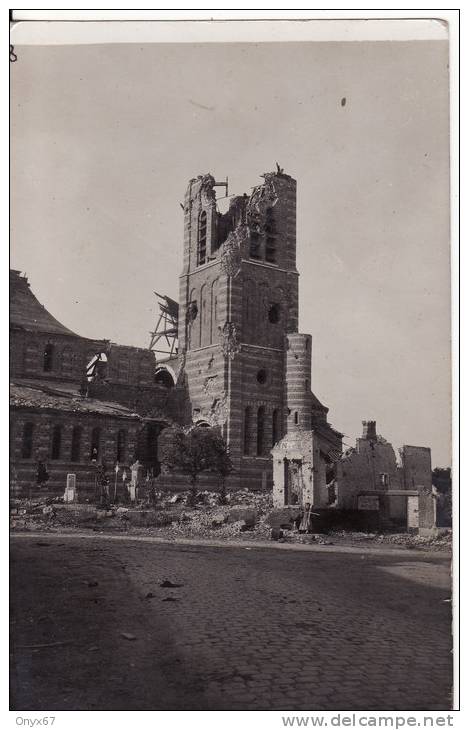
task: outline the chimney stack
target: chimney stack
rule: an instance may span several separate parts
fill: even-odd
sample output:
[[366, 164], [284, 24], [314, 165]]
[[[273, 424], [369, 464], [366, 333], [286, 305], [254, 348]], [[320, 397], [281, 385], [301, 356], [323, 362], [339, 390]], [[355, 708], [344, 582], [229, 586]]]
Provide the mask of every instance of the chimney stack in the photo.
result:
[[363, 429], [363, 433], [362, 438], [366, 440], [374, 441], [377, 439], [376, 430], [376, 421], [366, 421], [362, 421]]

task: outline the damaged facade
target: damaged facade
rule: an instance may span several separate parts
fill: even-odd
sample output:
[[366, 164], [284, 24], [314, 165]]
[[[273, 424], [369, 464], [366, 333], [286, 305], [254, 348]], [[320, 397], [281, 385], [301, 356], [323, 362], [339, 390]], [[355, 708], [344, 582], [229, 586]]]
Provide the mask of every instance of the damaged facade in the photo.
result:
[[381, 527], [404, 526], [416, 529], [432, 528], [436, 521], [436, 501], [432, 486], [431, 452], [429, 448], [406, 445], [399, 449], [399, 461], [392, 446], [383, 436], [377, 434], [375, 421], [362, 421], [363, 432], [361, 437], [357, 438], [355, 447], [347, 449], [335, 465], [334, 480], [331, 486], [335, 508], [343, 510], [359, 510], [369, 512], [376, 512]]
[[118, 462], [122, 472], [138, 458], [143, 466], [158, 473], [157, 440], [160, 430], [180, 416], [180, 405], [174, 395], [155, 381], [155, 358], [152, 352], [145, 349], [116, 345], [106, 340], [93, 340], [79, 336], [58, 322], [39, 302], [31, 290], [28, 279], [12, 269], [10, 276], [10, 453], [12, 468], [12, 485], [18, 495], [35, 488], [38, 462], [46, 464], [49, 477], [45, 489], [54, 494], [63, 493], [67, 473], [76, 473], [78, 489], [89, 494], [94, 489], [96, 464], [104, 462], [110, 470]]

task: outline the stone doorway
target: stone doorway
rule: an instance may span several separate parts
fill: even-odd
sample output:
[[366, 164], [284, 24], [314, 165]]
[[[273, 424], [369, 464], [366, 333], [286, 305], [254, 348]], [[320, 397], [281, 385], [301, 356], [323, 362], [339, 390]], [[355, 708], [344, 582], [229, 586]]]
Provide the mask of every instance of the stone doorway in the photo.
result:
[[303, 490], [303, 477], [302, 468], [303, 464], [301, 459], [285, 459], [284, 462], [285, 476], [284, 474], [285, 494], [285, 505], [298, 505], [302, 504]]
[[419, 507], [418, 496], [408, 496], [407, 499], [407, 525], [408, 529], [413, 530], [418, 530], [419, 526]]

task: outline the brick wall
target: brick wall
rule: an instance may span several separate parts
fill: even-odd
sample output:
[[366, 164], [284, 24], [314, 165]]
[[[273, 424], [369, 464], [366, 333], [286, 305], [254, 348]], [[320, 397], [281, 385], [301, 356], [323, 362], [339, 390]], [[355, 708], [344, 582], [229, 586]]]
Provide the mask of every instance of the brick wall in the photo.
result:
[[[71, 381], [79, 383], [85, 375], [86, 367], [88, 363], [96, 353], [106, 351], [109, 344], [105, 341], [95, 341], [73, 336], [16, 330], [12, 329], [10, 333], [10, 373], [12, 378], [40, 378], [46, 380], [56, 380]], [[44, 356], [47, 346], [51, 347], [51, 370], [45, 370]]]
[[[34, 494], [38, 494], [36, 483], [37, 466], [39, 461], [46, 463], [50, 478], [40, 494], [59, 496], [64, 493], [67, 473], [75, 473], [77, 477], [77, 489], [87, 496], [94, 495], [94, 485], [95, 467], [91, 460], [92, 434], [94, 428], [99, 427], [100, 437], [99, 458], [106, 463], [111, 481], [114, 477], [112, 470], [117, 458], [118, 431], [125, 431], [125, 445], [121, 454], [121, 463], [128, 466], [135, 460], [136, 454], [137, 433], [139, 426], [138, 420], [94, 415], [83, 415], [67, 412], [66, 413], [23, 409], [14, 409], [11, 414], [10, 423], [10, 455], [18, 488], [23, 496], [28, 496], [31, 488]], [[25, 424], [33, 424], [31, 451], [31, 457], [25, 458], [23, 453]], [[81, 428], [79, 455], [77, 461], [72, 461], [72, 441], [74, 428]], [[61, 429], [60, 449], [57, 458], [53, 458], [53, 434], [56, 427]]]
[[[12, 378], [27, 378], [68, 381], [79, 384], [85, 377], [87, 365], [97, 353], [105, 353], [107, 360], [104, 377], [110, 383], [152, 385], [156, 366], [154, 352], [145, 349], [116, 345], [105, 340], [89, 340], [85, 338], [64, 335], [25, 331], [12, 329], [10, 335], [10, 369]], [[50, 351], [49, 370], [45, 369], [45, 351], [48, 346]]]
[[[272, 466], [270, 454], [274, 433], [279, 439], [284, 433], [285, 333], [296, 330], [298, 321], [298, 275], [296, 269], [296, 182], [288, 175], [268, 173], [251, 194], [232, 199], [227, 213], [222, 215], [217, 211], [213, 176], [206, 175], [190, 181], [185, 198], [183, 271], [180, 280], [179, 325], [179, 352], [184, 358], [187, 389], [193, 420], [219, 424], [228, 443], [236, 471], [230, 478], [230, 485], [260, 489], [272, 486]], [[280, 424], [273, 428], [274, 418]]]

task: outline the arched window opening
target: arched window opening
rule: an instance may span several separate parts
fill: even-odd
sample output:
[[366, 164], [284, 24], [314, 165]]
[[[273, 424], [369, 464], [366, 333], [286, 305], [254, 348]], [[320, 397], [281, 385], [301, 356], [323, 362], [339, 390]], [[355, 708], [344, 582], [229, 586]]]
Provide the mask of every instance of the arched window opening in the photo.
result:
[[259, 406], [257, 414], [257, 455], [262, 456], [264, 452], [264, 442], [265, 420], [265, 409], [263, 406]]
[[278, 409], [274, 409], [272, 413], [272, 447], [276, 444], [279, 439], [280, 435], [279, 426], [279, 413]]
[[295, 411], [294, 416], [294, 421], [295, 425], [298, 425], [299, 422], [298, 411]]
[[23, 459], [28, 459], [32, 457], [33, 445], [33, 441], [34, 425], [31, 423], [25, 423], [23, 428], [22, 447], [21, 455]]
[[117, 438], [117, 443], [116, 460], [119, 464], [125, 462], [126, 458], [127, 433], [124, 429], [123, 429], [118, 431]]
[[59, 460], [61, 455], [62, 433], [62, 427], [59, 425], [55, 425], [52, 432], [51, 455], [51, 460]]
[[51, 372], [54, 367], [54, 349], [55, 349], [53, 344], [47, 343], [44, 349], [43, 360], [43, 368], [44, 372]]
[[266, 244], [265, 257], [266, 261], [270, 263], [277, 263], [277, 257], [276, 238], [272, 236], [267, 236], [266, 240]]
[[197, 264], [200, 266], [206, 262], [207, 246], [207, 215], [205, 211], [202, 211], [199, 217], [198, 242], [198, 249]]
[[147, 424], [146, 431], [146, 439], [147, 457], [149, 460], [153, 460], [157, 458], [157, 444], [158, 436], [160, 432], [161, 428], [156, 424]]
[[200, 346], [202, 347], [210, 344], [209, 313], [208, 298], [209, 296], [207, 284], [204, 284], [201, 288], [201, 303], [200, 326]]
[[199, 307], [198, 300], [199, 296], [197, 291], [194, 288], [191, 292], [187, 308], [186, 315], [187, 335], [189, 348], [193, 348], [198, 346], [198, 339], [200, 331], [199, 323], [195, 324], [199, 311]]
[[262, 385], [263, 385], [267, 382], [268, 378], [268, 374], [266, 369], [265, 368], [261, 368], [257, 373], [256, 378], [258, 383]]
[[81, 443], [82, 433], [82, 428], [79, 426], [74, 426], [72, 433], [71, 450], [71, 462], [79, 462], [80, 460]]
[[90, 459], [93, 461], [97, 461], [99, 457], [100, 453], [100, 449], [101, 431], [100, 427], [94, 427], [92, 430], [91, 436]]
[[246, 326], [245, 333], [246, 341], [251, 342], [256, 338], [256, 327], [258, 318], [258, 308], [256, 305], [256, 297], [257, 293], [256, 286], [251, 279], [245, 281], [243, 292], [243, 300], [244, 322]]
[[268, 311], [268, 318], [269, 322], [273, 324], [277, 324], [280, 320], [281, 309], [279, 303], [275, 303], [270, 306], [270, 307]]
[[161, 386], [169, 390], [169, 389], [173, 388], [175, 384], [172, 375], [166, 368], [162, 367], [156, 370], [154, 378], [156, 384]]
[[261, 252], [260, 247], [261, 241], [259, 233], [256, 231], [250, 231], [250, 257], [256, 259], [261, 259]]
[[217, 341], [218, 327], [218, 299], [217, 295], [218, 287], [218, 279], [216, 279], [212, 282], [211, 289], [211, 303], [210, 326], [210, 344], [211, 344]]
[[191, 326], [196, 319], [198, 314], [198, 294], [196, 289], [192, 289], [187, 307], [186, 317], [188, 326]]
[[88, 381], [96, 380], [102, 380], [106, 378], [107, 372], [108, 359], [105, 353], [101, 352], [93, 355], [91, 359], [88, 363], [86, 367], [86, 376]]
[[141, 462], [148, 473], [156, 477], [160, 472], [161, 468], [158, 458], [158, 443], [159, 435], [164, 427], [160, 423], [148, 422], [139, 431], [136, 444], [135, 457], [132, 454], [128, 444], [127, 445], [127, 458], [129, 462], [136, 457]]
[[271, 234], [275, 234], [276, 230], [274, 216], [274, 212], [272, 206], [266, 209], [265, 217], [266, 215], [265, 229], [266, 233]]
[[245, 455], [249, 455], [250, 451], [251, 435], [251, 409], [249, 406], [245, 408], [244, 419], [244, 446], [243, 450]]
[[212, 336], [211, 340], [213, 343], [216, 339], [216, 337], [218, 330], [218, 299], [215, 294], [213, 302], [213, 307], [212, 330]]

